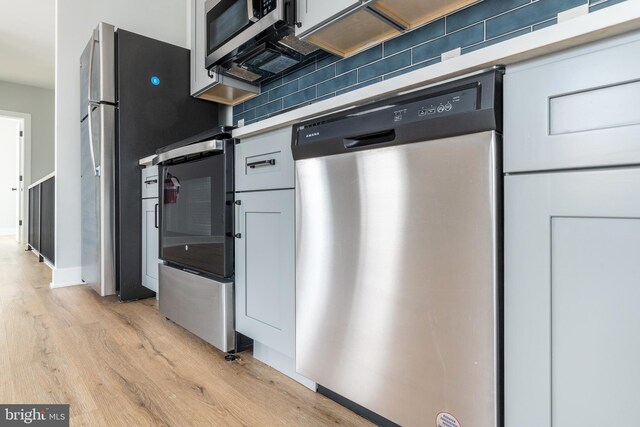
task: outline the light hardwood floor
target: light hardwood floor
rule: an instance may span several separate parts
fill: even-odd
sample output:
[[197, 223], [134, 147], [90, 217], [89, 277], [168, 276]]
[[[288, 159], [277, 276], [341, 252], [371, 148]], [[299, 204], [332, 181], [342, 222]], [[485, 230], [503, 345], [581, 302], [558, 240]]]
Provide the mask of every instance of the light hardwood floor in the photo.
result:
[[361, 426], [370, 424], [351, 412], [318, 394], [314, 393], [244, 353], [238, 362], [225, 362], [222, 353], [160, 315], [155, 300], [121, 303], [111, 297], [101, 298], [85, 286], [50, 289], [51, 271], [11, 238], [0, 237], [0, 403], [70, 403], [72, 426], [317, 426], [328, 425]]

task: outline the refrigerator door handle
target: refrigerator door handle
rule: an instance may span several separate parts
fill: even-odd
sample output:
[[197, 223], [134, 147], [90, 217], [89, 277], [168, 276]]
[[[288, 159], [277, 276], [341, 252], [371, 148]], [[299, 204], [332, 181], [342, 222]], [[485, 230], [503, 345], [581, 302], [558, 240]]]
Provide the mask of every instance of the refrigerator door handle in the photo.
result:
[[95, 46], [100, 41], [96, 36], [96, 29], [92, 33], [90, 48], [89, 61], [88, 77], [87, 88], [87, 96], [89, 104], [98, 105], [100, 101], [92, 100], [93, 78], [93, 72], [94, 68]]
[[88, 104], [87, 111], [88, 115], [89, 139], [90, 151], [93, 169], [95, 176], [100, 176], [99, 167], [96, 165], [93, 138], [92, 113], [92, 107], [99, 105], [99, 103], [91, 99], [92, 92], [93, 70], [95, 51], [95, 46], [97, 42], [94, 29], [92, 33], [92, 38], [90, 46], [89, 64], [87, 89], [88, 95]]
[[95, 176], [100, 176], [100, 169], [96, 164], [94, 148], [93, 139], [92, 113], [92, 103], [90, 102], [87, 107], [88, 111], [88, 127], [90, 151], [93, 169]]

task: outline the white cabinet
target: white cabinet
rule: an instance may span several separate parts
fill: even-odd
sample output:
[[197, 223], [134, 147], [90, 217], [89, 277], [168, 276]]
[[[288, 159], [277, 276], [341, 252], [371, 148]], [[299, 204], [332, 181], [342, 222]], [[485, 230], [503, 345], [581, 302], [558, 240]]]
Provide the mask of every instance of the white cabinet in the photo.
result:
[[295, 265], [294, 189], [285, 190], [241, 193], [237, 195], [237, 217], [236, 232], [240, 234], [236, 242], [236, 330], [291, 358], [295, 357]]
[[205, 6], [206, 0], [191, 0], [191, 91], [191, 95], [195, 96], [217, 81], [208, 75], [208, 71], [205, 67], [206, 39], [206, 23]]
[[205, 66], [205, 57], [207, 52], [206, 39], [206, 0], [190, 0], [191, 17], [191, 81], [190, 92], [192, 96], [205, 100], [228, 105], [234, 105], [256, 96], [260, 91], [258, 86], [226, 76], [216, 72], [209, 73]]
[[158, 293], [159, 266], [160, 260], [158, 259], [159, 251], [158, 214], [158, 198], [152, 199], [143, 199], [142, 204], [142, 285]]
[[236, 146], [235, 157], [235, 188], [237, 192], [252, 191], [268, 189], [274, 189], [293, 188], [295, 179], [294, 164], [291, 148], [291, 128], [285, 128], [270, 132], [266, 134], [244, 140]]
[[294, 163], [291, 150], [292, 128], [288, 127], [245, 139], [236, 145], [235, 160], [235, 232], [236, 236], [235, 253], [236, 330], [254, 340], [254, 357], [280, 371], [309, 388], [315, 389], [315, 383], [295, 372], [295, 216]]
[[506, 427], [565, 427], [610, 425], [613, 417], [618, 425], [640, 425], [640, 333], [640, 257], [640, 167], [614, 170], [581, 171], [509, 176], [505, 180], [505, 396]]
[[295, 30], [297, 36], [333, 54], [345, 57], [353, 55], [372, 46], [377, 45], [408, 30], [434, 20], [472, 3], [477, 0], [415, 0], [411, 1], [385, 0], [298, 0], [298, 13], [299, 27]]
[[504, 155], [504, 171], [509, 172], [597, 167], [634, 164], [640, 163], [640, 146], [638, 140], [640, 126], [640, 32], [635, 32], [530, 61], [507, 68], [505, 79], [504, 130], [506, 141]]
[[158, 269], [161, 262], [159, 258], [159, 240], [158, 187], [158, 174], [159, 168], [156, 166], [152, 167], [148, 167], [142, 170], [142, 227], [141, 282], [143, 286], [157, 293], [158, 291], [159, 270]]
[[504, 82], [505, 106], [504, 151], [505, 171], [512, 174], [505, 176], [505, 269], [504, 300], [505, 426], [510, 427], [563, 427], [612, 425], [640, 425], [640, 333], [640, 156], [640, 64], [637, 53], [640, 48], [640, 33], [633, 33], [534, 60], [507, 69]]
[[297, 36], [308, 32], [318, 26], [360, 5], [363, 0], [298, 0], [298, 18], [301, 25], [295, 29]]

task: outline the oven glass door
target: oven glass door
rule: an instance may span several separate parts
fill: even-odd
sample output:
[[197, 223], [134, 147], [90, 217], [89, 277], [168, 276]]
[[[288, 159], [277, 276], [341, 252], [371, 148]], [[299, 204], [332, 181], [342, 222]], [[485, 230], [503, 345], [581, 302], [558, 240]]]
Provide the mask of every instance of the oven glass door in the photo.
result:
[[223, 153], [195, 160], [163, 166], [162, 171], [160, 253], [161, 259], [189, 268], [222, 277], [229, 277], [232, 273], [232, 265], [233, 238], [231, 234], [231, 201], [234, 193], [228, 191], [225, 176], [225, 157]]
[[207, 42], [208, 54], [212, 53], [220, 47], [245, 29], [253, 24], [254, 4], [254, 0], [220, 0], [207, 12]]

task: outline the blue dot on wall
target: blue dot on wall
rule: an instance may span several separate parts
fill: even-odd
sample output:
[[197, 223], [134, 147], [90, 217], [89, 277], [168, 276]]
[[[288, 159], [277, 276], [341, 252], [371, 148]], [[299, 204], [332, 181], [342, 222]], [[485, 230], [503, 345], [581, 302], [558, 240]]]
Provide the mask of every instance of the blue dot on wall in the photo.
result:
[[151, 78], [151, 83], [156, 86], [158, 86], [160, 84], [160, 80], [159, 77], [155, 76], [154, 76], [152, 77]]

